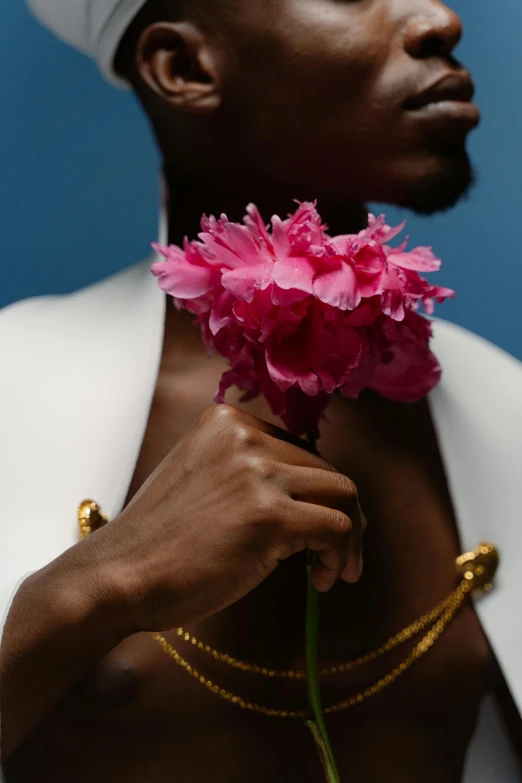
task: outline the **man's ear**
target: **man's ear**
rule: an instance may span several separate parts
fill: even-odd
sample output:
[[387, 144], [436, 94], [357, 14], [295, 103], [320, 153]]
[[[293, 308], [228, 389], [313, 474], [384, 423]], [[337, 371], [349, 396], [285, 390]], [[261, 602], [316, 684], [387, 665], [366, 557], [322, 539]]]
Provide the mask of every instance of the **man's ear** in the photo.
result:
[[148, 87], [161, 97], [180, 109], [193, 113], [203, 114], [215, 111], [221, 103], [218, 74], [218, 54], [198, 28], [188, 22], [173, 23], [160, 22], [147, 27], [140, 37], [137, 49], [137, 64], [139, 74]]

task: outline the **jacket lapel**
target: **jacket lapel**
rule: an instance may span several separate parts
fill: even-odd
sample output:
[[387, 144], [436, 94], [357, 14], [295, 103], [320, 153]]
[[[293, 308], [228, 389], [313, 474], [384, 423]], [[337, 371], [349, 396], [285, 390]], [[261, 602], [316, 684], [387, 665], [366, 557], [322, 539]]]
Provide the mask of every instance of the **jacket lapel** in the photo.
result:
[[458, 523], [463, 549], [472, 549], [481, 541], [489, 541], [498, 547], [501, 560], [493, 591], [476, 601], [476, 609], [520, 712], [522, 713], [522, 624], [519, 613], [522, 594], [522, 572], [521, 563], [522, 535], [521, 528], [522, 488], [522, 364], [500, 349], [466, 330], [443, 321], [435, 321], [433, 348], [443, 367], [443, 382], [430, 394], [430, 403]]
[[117, 515], [123, 506], [145, 431], [162, 352], [165, 299], [150, 271], [150, 260], [70, 296], [30, 299], [6, 309], [0, 319], [1, 362], [0, 367], [1, 400], [0, 412], [2, 492], [2, 568], [0, 586], [14, 583], [21, 575], [41, 567], [79, 540], [76, 517], [79, 502], [89, 497], [99, 502], [110, 519]]

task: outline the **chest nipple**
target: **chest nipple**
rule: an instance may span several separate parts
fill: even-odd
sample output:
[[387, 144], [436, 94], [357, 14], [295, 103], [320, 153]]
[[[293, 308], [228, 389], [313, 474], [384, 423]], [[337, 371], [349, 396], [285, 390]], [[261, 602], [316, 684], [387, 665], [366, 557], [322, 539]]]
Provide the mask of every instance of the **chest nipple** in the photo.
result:
[[108, 655], [89, 669], [73, 688], [74, 697], [87, 707], [102, 709], [110, 709], [127, 706], [135, 700], [140, 688], [140, 677], [136, 669], [131, 662], [114, 655]]

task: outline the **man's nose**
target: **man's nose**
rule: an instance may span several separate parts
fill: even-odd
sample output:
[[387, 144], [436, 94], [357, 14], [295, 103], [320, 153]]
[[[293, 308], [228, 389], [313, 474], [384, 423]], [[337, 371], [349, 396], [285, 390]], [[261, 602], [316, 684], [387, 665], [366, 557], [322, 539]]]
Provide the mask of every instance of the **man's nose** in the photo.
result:
[[423, 9], [412, 15], [405, 28], [405, 48], [414, 58], [423, 58], [433, 56], [447, 56], [451, 54], [461, 39], [463, 30], [461, 20], [456, 13], [438, 0], [432, 0], [422, 3]]

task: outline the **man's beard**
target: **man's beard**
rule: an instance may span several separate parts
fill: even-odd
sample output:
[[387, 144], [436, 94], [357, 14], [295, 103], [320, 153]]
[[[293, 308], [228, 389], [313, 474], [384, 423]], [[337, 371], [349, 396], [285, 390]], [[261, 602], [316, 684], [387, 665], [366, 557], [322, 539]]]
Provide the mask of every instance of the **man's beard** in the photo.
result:
[[409, 190], [402, 205], [420, 215], [430, 215], [450, 209], [467, 196], [476, 182], [476, 175], [466, 151], [461, 147], [457, 150], [447, 150], [439, 170], [419, 181], [413, 188]]

